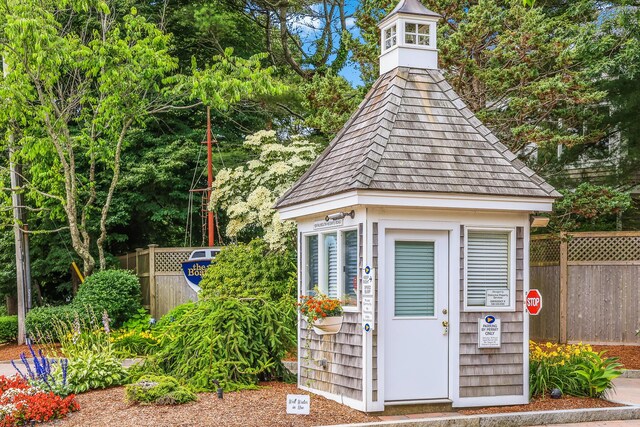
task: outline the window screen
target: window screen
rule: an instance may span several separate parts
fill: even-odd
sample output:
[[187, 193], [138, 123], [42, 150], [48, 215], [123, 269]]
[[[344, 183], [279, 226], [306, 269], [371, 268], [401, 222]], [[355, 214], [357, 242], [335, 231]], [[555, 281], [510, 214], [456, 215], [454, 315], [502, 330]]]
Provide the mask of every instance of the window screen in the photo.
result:
[[306, 290], [308, 295], [313, 295], [315, 287], [319, 286], [318, 267], [318, 236], [316, 235], [306, 236], [307, 261], [306, 262], [307, 273]]
[[338, 274], [337, 257], [338, 253], [337, 240], [337, 234], [334, 233], [324, 235], [324, 249], [326, 273], [327, 295], [332, 298], [338, 298]]
[[509, 249], [510, 232], [506, 231], [468, 231], [467, 246], [467, 306], [486, 306], [486, 291], [491, 289], [500, 290], [509, 290]]
[[353, 305], [357, 304], [357, 298], [356, 294], [358, 270], [358, 238], [356, 230], [351, 230], [343, 233], [343, 256], [344, 264], [343, 269], [344, 287], [344, 291], [343, 295], [348, 304]]
[[435, 311], [434, 289], [435, 291], [434, 274], [434, 242], [395, 241], [395, 316], [433, 316]]

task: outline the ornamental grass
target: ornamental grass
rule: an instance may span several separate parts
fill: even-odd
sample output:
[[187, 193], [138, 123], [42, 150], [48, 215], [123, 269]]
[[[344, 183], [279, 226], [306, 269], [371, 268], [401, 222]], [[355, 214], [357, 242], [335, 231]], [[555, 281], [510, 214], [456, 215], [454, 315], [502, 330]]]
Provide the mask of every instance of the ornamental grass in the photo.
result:
[[613, 387], [612, 380], [622, 374], [622, 366], [616, 358], [607, 358], [604, 351], [599, 353], [593, 351], [592, 347], [581, 343], [564, 345], [548, 342], [540, 344], [530, 340], [530, 396], [544, 396], [557, 387], [564, 394], [581, 397], [603, 397]]

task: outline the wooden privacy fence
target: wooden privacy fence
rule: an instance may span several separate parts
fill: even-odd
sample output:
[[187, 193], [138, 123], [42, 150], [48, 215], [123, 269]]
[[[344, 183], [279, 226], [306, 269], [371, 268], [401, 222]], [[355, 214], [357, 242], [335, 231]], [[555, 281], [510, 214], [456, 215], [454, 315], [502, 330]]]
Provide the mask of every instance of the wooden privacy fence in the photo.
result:
[[530, 287], [540, 290], [543, 296], [543, 306], [540, 316], [531, 316], [530, 327], [531, 339], [565, 342], [581, 342], [615, 344], [640, 344], [640, 340], [635, 333], [640, 326], [640, 232], [584, 232], [565, 234], [558, 236], [532, 236], [530, 256]]
[[142, 292], [143, 306], [149, 310], [152, 317], [159, 318], [176, 306], [189, 301], [197, 301], [197, 294], [186, 282], [182, 271], [181, 262], [188, 260], [190, 253], [198, 248], [160, 248], [156, 245], [149, 245], [148, 249], [137, 249], [135, 253], [131, 253], [118, 257], [121, 268], [133, 271], [139, 277]]

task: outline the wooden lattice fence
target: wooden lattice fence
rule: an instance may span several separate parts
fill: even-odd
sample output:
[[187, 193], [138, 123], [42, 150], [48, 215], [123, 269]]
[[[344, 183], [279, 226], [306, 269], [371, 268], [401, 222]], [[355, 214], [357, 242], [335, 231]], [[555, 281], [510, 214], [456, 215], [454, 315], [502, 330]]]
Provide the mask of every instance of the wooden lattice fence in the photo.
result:
[[533, 236], [531, 240], [530, 271], [530, 287], [539, 289], [543, 295], [543, 310], [539, 316], [530, 318], [530, 336], [534, 339], [567, 342], [580, 342], [622, 344], [640, 344], [635, 332], [640, 326], [640, 232], [589, 232], [565, 234], [558, 236]]
[[135, 253], [126, 254], [119, 257], [121, 268], [131, 270], [137, 275], [141, 283], [143, 304], [150, 312], [152, 317], [159, 318], [178, 305], [191, 301], [197, 300], [197, 293], [187, 285], [182, 272], [181, 262], [188, 260], [190, 253], [198, 248], [160, 248], [155, 245], [149, 245], [149, 249], [137, 249]]

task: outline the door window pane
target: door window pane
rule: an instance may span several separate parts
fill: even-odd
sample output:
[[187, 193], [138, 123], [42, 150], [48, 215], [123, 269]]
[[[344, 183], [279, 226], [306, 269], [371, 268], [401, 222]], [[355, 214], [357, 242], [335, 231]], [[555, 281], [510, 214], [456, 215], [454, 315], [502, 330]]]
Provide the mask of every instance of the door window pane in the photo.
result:
[[344, 262], [343, 271], [344, 288], [343, 297], [346, 305], [357, 305], [357, 292], [358, 266], [358, 236], [356, 230], [351, 230], [343, 233], [343, 258]]
[[434, 242], [395, 241], [395, 270], [394, 274], [395, 280], [395, 316], [433, 316], [435, 311]]
[[327, 295], [332, 298], [338, 298], [338, 280], [337, 253], [338, 249], [337, 244], [337, 234], [334, 233], [324, 235], [324, 245], [325, 269], [327, 288]]

